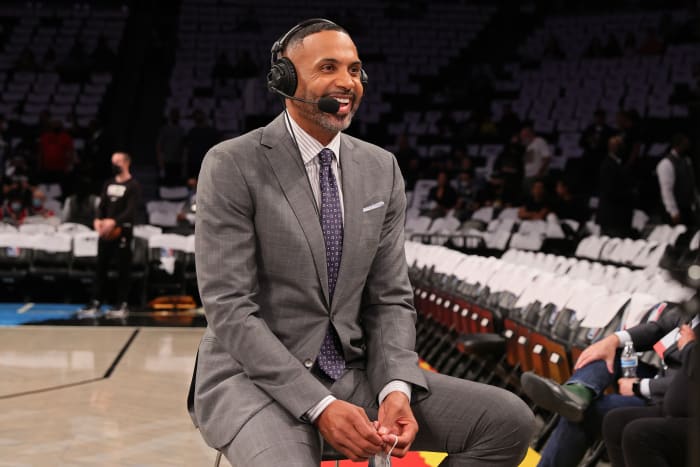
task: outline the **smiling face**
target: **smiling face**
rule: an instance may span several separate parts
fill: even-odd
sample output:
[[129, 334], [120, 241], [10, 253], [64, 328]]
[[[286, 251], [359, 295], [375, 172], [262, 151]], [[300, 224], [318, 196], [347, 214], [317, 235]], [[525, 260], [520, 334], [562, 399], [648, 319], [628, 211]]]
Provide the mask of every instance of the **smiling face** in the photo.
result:
[[294, 96], [317, 102], [321, 97], [331, 97], [340, 102], [340, 108], [336, 114], [322, 112], [317, 105], [287, 99], [287, 108], [293, 119], [307, 132], [323, 144], [327, 144], [336, 134], [349, 126], [363, 96], [363, 87], [360, 80], [362, 66], [354, 43], [346, 33], [332, 30], [325, 30], [307, 36], [301, 41], [288, 49], [286, 55], [294, 63], [299, 82]]

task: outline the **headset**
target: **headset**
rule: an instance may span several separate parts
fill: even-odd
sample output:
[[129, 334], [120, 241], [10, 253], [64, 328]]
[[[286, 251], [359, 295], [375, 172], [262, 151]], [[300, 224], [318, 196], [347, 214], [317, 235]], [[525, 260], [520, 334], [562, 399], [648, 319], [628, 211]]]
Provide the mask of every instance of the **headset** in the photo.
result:
[[[271, 50], [271, 67], [267, 77], [267, 86], [269, 91], [287, 96], [293, 96], [296, 90], [298, 81], [296, 70], [293, 63], [289, 58], [281, 56], [291, 38], [304, 29], [315, 24], [328, 24], [341, 28], [337, 24], [329, 20], [321, 18], [312, 18], [299, 23], [273, 43]], [[365, 88], [368, 83], [368, 76], [364, 69], [361, 69], [360, 76], [361, 83]]]

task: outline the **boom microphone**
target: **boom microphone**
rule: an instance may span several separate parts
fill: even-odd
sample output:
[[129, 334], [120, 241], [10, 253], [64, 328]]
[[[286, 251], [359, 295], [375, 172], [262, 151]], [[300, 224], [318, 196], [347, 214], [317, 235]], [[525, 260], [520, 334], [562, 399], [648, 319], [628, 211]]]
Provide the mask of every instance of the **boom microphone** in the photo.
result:
[[335, 114], [339, 111], [340, 107], [340, 103], [335, 99], [331, 97], [323, 97], [316, 101], [312, 101], [292, 96], [283, 92], [276, 88], [269, 88], [273, 91], [289, 99], [305, 103], [316, 105], [322, 112], [331, 114]]

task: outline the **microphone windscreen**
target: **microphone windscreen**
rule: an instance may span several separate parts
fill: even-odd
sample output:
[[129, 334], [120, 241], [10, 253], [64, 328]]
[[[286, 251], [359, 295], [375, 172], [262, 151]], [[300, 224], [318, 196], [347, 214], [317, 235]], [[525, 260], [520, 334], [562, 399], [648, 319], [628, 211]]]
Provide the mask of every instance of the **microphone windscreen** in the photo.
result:
[[337, 100], [330, 97], [322, 97], [318, 102], [318, 108], [322, 111], [326, 113], [334, 114], [338, 112], [340, 107], [340, 103]]

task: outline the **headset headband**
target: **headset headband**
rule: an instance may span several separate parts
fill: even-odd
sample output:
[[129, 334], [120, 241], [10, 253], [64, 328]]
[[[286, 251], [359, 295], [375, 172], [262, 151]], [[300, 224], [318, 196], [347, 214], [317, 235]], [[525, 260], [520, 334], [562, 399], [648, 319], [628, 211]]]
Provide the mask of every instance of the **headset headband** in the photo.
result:
[[271, 50], [271, 65], [274, 65], [279, 59], [286, 48], [288, 42], [292, 37], [305, 28], [311, 25], [325, 23], [339, 27], [337, 24], [327, 19], [321, 18], [312, 18], [303, 21], [294, 26], [286, 33], [273, 43]]

